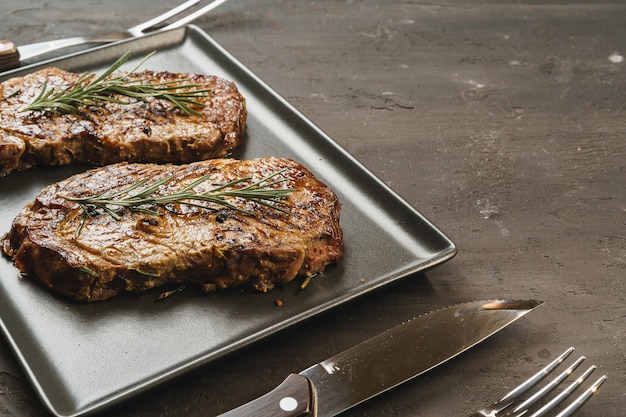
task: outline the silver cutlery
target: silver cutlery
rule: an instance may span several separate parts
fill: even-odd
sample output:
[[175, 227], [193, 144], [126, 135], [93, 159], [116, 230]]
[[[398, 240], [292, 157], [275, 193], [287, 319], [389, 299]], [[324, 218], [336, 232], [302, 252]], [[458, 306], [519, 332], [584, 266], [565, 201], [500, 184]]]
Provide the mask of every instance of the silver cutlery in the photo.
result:
[[192, 13], [164, 26], [159, 26], [169, 19], [182, 13], [203, 0], [188, 0], [180, 5], [154, 18], [134, 26], [123, 31], [90, 36], [80, 36], [34, 43], [25, 45], [17, 46], [12, 42], [7, 40], [0, 40], [0, 69], [6, 69], [16, 67], [23, 61], [44, 54], [73, 46], [114, 42], [141, 36], [150, 33], [182, 27], [226, 2], [228, 0], [216, 0]]
[[[591, 366], [575, 380], [551, 399], [546, 402], [548, 394], [554, 390], [569, 377], [585, 359], [584, 355], [580, 357], [556, 377], [533, 394], [525, 399], [524, 395], [538, 385], [545, 377], [551, 373], [573, 352], [575, 348], [571, 347], [527, 380], [511, 391], [502, 398], [484, 409], [470, 415], [470, 417], [519, 417], [523, 415], [529, 417], [540, 417], [545, 416], [561, 403], [579, 387], [597, 367]], [[592, 384], [581, 394], [565, 407], [557, 414], [552, 414], [558, 417], [568, 417], [575, 413], [599, 388], [608, 377], [604, 374]], [[531, 408], [542, 401], [544, 401], [541, 407]]]
[[331, 417], [421, 374], [447, 361], [499, 331], [542, 304], [538, 301], [509, 301], [493, 300], [466, 303], [437, 310], [401, 324], [296, 374], [289, 375], [278, 387], [259, 398], [223, 414], [219, 417], [300, 417], [304, 416]]

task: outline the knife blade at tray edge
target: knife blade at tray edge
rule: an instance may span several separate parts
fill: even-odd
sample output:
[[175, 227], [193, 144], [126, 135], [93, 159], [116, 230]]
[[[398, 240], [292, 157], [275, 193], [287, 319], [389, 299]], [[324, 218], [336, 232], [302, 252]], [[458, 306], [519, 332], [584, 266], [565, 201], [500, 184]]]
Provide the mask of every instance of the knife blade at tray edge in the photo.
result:
[[506, 327], [529, 312], [542, 305], [542, 301], [530, 300], [489, 300], [460, 304], [433, 311], [396, 326], [309, 368], [297, 374], [291, 374], [276, 388], [263, 396], [223, 414], [218, 417], [297, 417], [304, 416], [331, 417], [421, 374], [451, 359]]

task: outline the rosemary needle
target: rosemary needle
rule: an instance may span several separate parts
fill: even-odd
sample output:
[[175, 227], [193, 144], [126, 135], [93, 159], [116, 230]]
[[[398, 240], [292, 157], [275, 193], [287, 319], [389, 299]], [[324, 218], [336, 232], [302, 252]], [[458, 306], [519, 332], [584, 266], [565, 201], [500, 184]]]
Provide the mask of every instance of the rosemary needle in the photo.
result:
[[78, 203], [82, 209], [82, 216], [76, 235], [79, 235], [87, 219], [100, 214], [107, 214], [119, 221], [121, 217], [112, 207], [124, 208], [133, 211], [157, 216], [161, 214], [154, 207], [178, 203], [215, 211], [212, 207], [200, 204], [197, 202], [208, 202], [249, 215], [255, 214], [228, 202], [228, 198], [241, 198], [281, 212], [288, 212], [281, 206], [286, 204], [285, 200], [294, 190], [289, 188], [275, 188], [274, 186], [286, 181], [286, 179], [273, 179], [283, 173], [284, 169], [244, 186], [240, 184], [253, 180], [251, 177], [240, 178], [199, 193], [194, 190], [195, 187], [209, 180], [210, 174], [205, 175], [182, 188], [171, 193], [161, 194], [157, 193], [160, 187], [172, 181], [175, 176], [171, 175], [148, 185], [149, 178], [140, 179], [129, 186], [117, 191], [108, 190], [101, 193], [89, 196], [74, 197], [58, 194], [61, 198]]
[[33, 101], [21, 110], [45, 111], [49, 110], [65, 113], [78, 113], [80, 107], [105, 102], [120, 104], [130, 104], [120, 97], [127, 97], [142, 101], [152, 98], [162, 99], [172, 103], [187, 114], [201, 115], [193, 106], [202, 107], [203, 105], [197, 98], [207, 97], [211, 89], [198, 89], [199, 85], [191, 83], [189, 79], [184, 79], [154, 83], [148, 83], [141, 79], [132, 81], [128, 79], [129, 75], [134, 73], [142, 64], [156, 52], [153, 52], [145, 57], [131, 71], [115, 76], [111, 75], [130, 59], [131, 53], [127, 52], [98, 77], [93, 73], [84, 72], [80, 75], [77, 81], [65, 87], [49, 87], [46, 79], [43, 84], [41, 92]]

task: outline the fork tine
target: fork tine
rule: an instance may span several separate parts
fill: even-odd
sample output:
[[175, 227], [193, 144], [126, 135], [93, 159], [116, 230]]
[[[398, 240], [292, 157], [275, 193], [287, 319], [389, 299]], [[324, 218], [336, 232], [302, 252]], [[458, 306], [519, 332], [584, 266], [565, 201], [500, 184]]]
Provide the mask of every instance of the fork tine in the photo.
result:
[[498, 403], [510, 403], [521, 396], [534, 386], [557, 367], [559, 365], [574, 351], [574, 347], [570, 347], [559, 356], [527, 380], [511, 391], [498, 401]]
[[597, 392], [600, 386], [604, 383], [608, 376], [603, 375], [591, 386], [578, 397], [567, 407], [555, 417], [569, 417], [579, 409], [591, 396]]
[[585, 356], [581, 356], [571, 365], [559, 375], [530, 397], [513, 409], [513, 413], [517, 413], [521, 410], [525, 410], [527, 409], [550, 392], [570, 375], [571, 375], [576, 368], [585, 360]]
[[[478, 410], [469, 417], [522, 417], [533, 411], [531, 407], [562, 383], [586, 358], [581, 356], [565, 370], [530, 396], [526, 395], [529, 391], [537, 386], [539, 382], [553, 371], [573, 352], [574, 348], [570, 347], [555, 359], [528, 379], [500, 399], [484, 409]], [[579, 387], [597, 367], [593, 365], [568, 386], [546, 403], [529, 417], [546, 417], [551, 410], [563, 401]], [[599, 388], [607, 378], [605, 374], [565, 408], [557, 417], [569, 417], [581, 407]]]
[[537, 411], [529, 417], [539, 417], [543, 416], [561, 402], [582, 384], [586, 379], [596, 368], [596, 366], [591, 366], [578, 378], [574, 381], [565, 389], [556, 396]]
[[177, 28], [185, 25], [205, 14], [217, 7], [226, 2], [228, 0], [215, 0], [209, 4], [186, 16], [162, 28], [164, 30]]
[[169, 19], [179, 14], [193, 6], [203, 0], [187, 0], [187, 1], [172, 9], [160, 15], [149, 20], [136, 25], [129, 29], [129, 31], [134, 32], [139, 32], [143, 33], [145, 30], [150, 29], [159, 24], [164, 22]]

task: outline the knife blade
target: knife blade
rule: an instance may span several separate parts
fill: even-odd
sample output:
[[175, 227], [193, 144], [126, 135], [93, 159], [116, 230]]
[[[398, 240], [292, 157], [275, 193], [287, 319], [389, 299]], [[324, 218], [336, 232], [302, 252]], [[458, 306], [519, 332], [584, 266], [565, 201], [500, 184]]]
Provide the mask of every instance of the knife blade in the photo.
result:
[[331, 417], [421, 374], [451, 359], [494, 334], [544, 303], [534, 300], [490, 300], [464, 303], [433, 311], [396, 326], [334, 356], [310, 367], [297, 374], [291, 374], [277, 387], [261, 397], [223, 414], [217, 417]]

